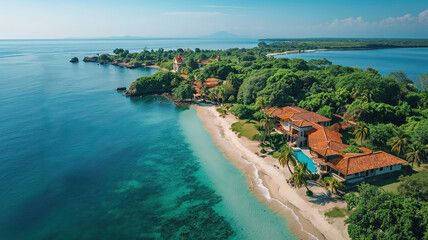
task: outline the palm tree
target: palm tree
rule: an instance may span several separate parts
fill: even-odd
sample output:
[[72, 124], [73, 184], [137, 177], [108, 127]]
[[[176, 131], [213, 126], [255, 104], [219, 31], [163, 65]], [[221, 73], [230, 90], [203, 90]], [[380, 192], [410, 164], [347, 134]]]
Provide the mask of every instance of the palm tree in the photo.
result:
[[420, 167], [421, 163], [423, 163], [424, 156], [426, 152], [426, 147], [419, 143], [420, 142], [415, 142], [410, 146], [409, 151], [405, 154], [406, 158], [406, 160], [410, 163], [412, 163], [412, 167], [413, 169], [413, 165], [416, 161], [417, 166]]
[[219, 96], [220, 92], [218, 88], [214, 88], [213, 90], [212, 88], [212, 93], [215, 95], [217, 104], [219, 104]]
[[263, 110], [265, 109], [266, 103], [265, 99], [262, 95], [260, 98], [260, 109]]
[[357, 126], [353, 133], [354, 136], [355, 134], [355, 140], [358, 141], [359, 139], [361, 145], [362, 143], [362, 142], [368, 138], [369, 132], [368, 125], [363, 122], [358, 122]]
[[303, 162], [302, 162], [294, 168], [294, 171], [290, 179], [293, 180], [294, 184], [294, 187], [299, 188], [303, 186], [305, 186], [308, 191], [309, 191], [308, 187], [307, 186], [307, 182], [311, 173], [310, 172], [307, 167], [307, 163]]
[[275, 122], [273, 118], [269, 117], [266, 113], [264, 117], [260, 122], [262, 127], [266, 132], [266, 135], [269, 135], [271, 133], [271, 129], [275, 127], [274, 126]]
[[201, 87], [203, 87], [206, 81], [205, 76], [204, 78], [203, 74], [200, 74], [196, 77], [198, 78], [197, 81], [201, 83]]
[[222, 102], [224, 102], [224, 98], [226, 93], [225, 89], [221, 86], [217, 88], [218, 90], [218, 97], [221, 97], [222, 98]]
[[360, 94], [362, 95], [358, 98], [366, 102], [368, 102], [372, 100], [373, 95], [373, 91], [371, 91], [366, 89]]
[[291, 174], [293, 174], [289, 165], [291, 163], [294, 168], [297, 164], [296, 158], [293, 149], [288, 145], [284, 145], [279, 151], [280, 154], [278, 158], [279, 164], [283, 167], [287, 166]]
[[209, 89], [205, 86], [203, 86], [202, 89], [202, 94], [205, 96], [202, 98], [206, 99], [204, 98], [210, 94], [210, 93]]
[[395, 152], [400, 155], [400, 154], [404, 154], [408, 141], [407, 142], [407, 137], [405, 133], [402, 129], [400, 129], [396, 136], [392, 138], [388, 141], [388, 144], [392, 146], [391, 150], [394, 152]]
[[338, 190], [343, 190], [345, 186], [344, 185], [344, 184], [333, 177], [332, 178], [326, 179], [325, 184], [326, 189], [337, 195], [338, 194]]

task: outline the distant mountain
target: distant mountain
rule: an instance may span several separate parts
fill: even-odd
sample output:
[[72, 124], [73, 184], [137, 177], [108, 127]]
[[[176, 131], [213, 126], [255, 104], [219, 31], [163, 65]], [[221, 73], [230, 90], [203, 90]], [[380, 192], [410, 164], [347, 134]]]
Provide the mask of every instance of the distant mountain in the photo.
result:
[[214, 33], [210, 35], [202, 36], [201, 37], [201, 38], [214, 39], [249, 39], [249, 37], [234, 34], [224, 31], [220, 31], [215, 33]]

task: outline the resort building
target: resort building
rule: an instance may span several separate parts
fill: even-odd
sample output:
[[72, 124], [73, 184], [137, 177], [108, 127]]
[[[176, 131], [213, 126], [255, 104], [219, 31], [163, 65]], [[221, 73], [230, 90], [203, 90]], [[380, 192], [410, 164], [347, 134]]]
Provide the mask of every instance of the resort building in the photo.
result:
[[279, 133], [287, 135], [287, 141], [292, 142], [295, 146], [302, 147], [307, 147], [308, 145], [307, 136], [306, 132], [312, 129], [314, 124], [318, 124], [321, 126], [331, 126], [331, 119], [325, 117], [319, 114], [312, 112], [306, 110], [299, 107], [285, 107], [275, 109], [273, 108], [265, 110], [265, 112], [273, 117], [277, 122], [275, 130]]
[[309, 147], [314, 162], [321, 173], [330, 173], [337, 179], [342, 181], [355, 182], [360, 181], [366, 178], [401, 170], [404, 160], [382, 151], [373, 152], [369, 149], [360, 147], [361, 153], [345, 153], [340, 150], [348, 149], [349, 145], [342, 143], [342, 134], [329, 128], [332, 120], [317, 114], [298, 107], [286, 107], [275, 109], [265, 109], [264, 111], [275, 119], [277, 123], [275, 130], [279, 133], [287, 135], [287, 140], [291, 142], [294, 146], [303, 147]]
[[218, 87], [219, 84], [222, 80], [215, 78], [207, 78], [202, 86], [200, 82], [194, 82], [194, 86], [197, 93], [193, 95], [196, 98], [206, 97], [203, 92], [203, 87], [205, 87], [209, 90], [212, 90]]
[[177, 57], [174, 57], [173, 62], [173, 69], [172, 71], [174, 72], [181, 73], [181, 69], [184, 64], [186, 61], [187, 60], [183, 57], [181, 52], [179, 52]]

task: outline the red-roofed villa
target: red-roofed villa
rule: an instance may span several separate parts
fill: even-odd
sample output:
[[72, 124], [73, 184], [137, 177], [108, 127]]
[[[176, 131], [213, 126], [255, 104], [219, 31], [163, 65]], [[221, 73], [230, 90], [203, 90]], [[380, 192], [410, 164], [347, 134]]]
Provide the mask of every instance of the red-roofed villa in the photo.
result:
[[404, 160], [382, 151], [374, 152], [369, 149], [360, 147], [361, 153], [344, 153], [340, 151], [349, 148], [349, 145], [342, 143], [342, 134], [327, 127], [331, 125], [331, 119], [325, 117], [316, 113], [308, 111], [299, 107], [286, 107], [282, 108], [275, 108], [265, 109], [264, 112], [272, 116], [276, 121], [276, 132], [287, 135], [287, 141], [292, 142], [294, 146], [301, 147], [309, 147], [312, 155], [312, 159], [316, 164], [320, 172], [330, 173], [336, 178], [343, 181], [355, 182], [360, 181], [368, 177], [374, 176], [401, 170]]

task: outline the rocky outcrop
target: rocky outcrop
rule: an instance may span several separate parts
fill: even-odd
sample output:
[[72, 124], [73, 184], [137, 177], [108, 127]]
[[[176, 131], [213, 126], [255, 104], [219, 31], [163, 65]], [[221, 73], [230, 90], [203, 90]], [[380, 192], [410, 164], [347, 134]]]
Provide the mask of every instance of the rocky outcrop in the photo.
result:
[[119, 92], [126, 92], [126, 87], [118, 87], [117, 90]]
[[78, 63], [79, 61], [80, 60], [76, 57], [72, 57], [74, 58], [71, 58], [70, 62], [73, 63]]
[[140, 93], [137, 92], [137, 89], [134, 83], [131, 83], [131, 84], [128, 90], [125, 95], [126, 96], [136, 96], [140, 94]]
[[98, 58], [96, 57], [86, 57], [82, 60], [85, 62], [97, 62], [98, 60]]

